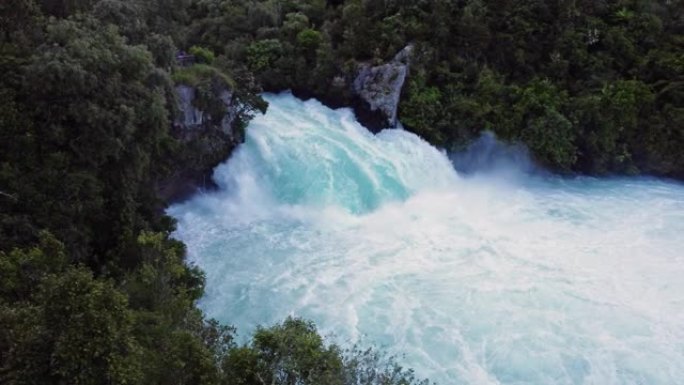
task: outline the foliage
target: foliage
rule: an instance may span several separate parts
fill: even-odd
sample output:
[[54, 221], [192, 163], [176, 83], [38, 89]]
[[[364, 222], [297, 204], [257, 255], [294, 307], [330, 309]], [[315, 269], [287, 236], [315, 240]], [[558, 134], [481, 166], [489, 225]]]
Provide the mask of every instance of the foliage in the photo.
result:
[[[681, 145], [682, 123], [672, 115], [681, 105], [682, 54], [683, 1], [583, 2], [505, 2], [486, 0], [447, 1], [441, 0], [419, 2], [367, 0], [330, 1], [323, 11], [318, 2], [261, 0], [248, 3], [237, 1], [198, 1], [188, 37], [195, 44], [214, 44], [217, 53], [229, 56], [232, 67], [246, 67], [267, 90], [291, 89], [304, 96], [312, 95], [338, 106], [353, 103], [346, 89], [360, 62], [383, 63], [410, 42], [417, 48], [411, 60], [411, 72], [401, 100], [399, 117], [407, 128], [422, 135], [435, 144], [451, 147], [463, 144], [486, 129], [505, 139], [524, 142], [540, 163], [557, 171], [597, 173], [645, 171], [675, 177], [684, 177], [684, 166], [677, 151], [672, 150], [674, 143]], [[622, 82], [638, 82], [650, 91], [644, 104], [624, 105], [624, 116], [597, 114], [602, 108], [588, 102], [592, 100], [608, 103], [606, 92]], [[621, 120], [631, 115], [630, 129]], [[561, 98], [549, 98], [548, 92], [557, 93]], [[533, 100], [550, 105], [532, 106]], [[348, 81], [338, 87], [340, 77]]]
[[282, 47], [279, 41], [274, 39], [265, 39], [267, 40], [257, 41], [249, 45], [246, 50], [247, 63], [249, 68], [256, 73], [263, 72], [273, 65], [282, 53]]
[[[405, 127], [446, 148], [462, 145], [486, 129], [507, 140], [525, 143], [540, 163], [562, 172], [613, 173], [650, 173], [684, 179], [684, 5], [681, 0], [570, 2], [467, 0], [460, 1], [308, 0], [8, 0], [0, 3], [0, 199], [0, 382], [10, 384], [74, 383], [79, 384], [251, 384], [276, 383], [415, 384], [413, 374], [375, 352], [326, 344], [312, 324], [295, 318], [257, 332], [249, 345], [237, 346], [233, 340], [234, 329], [205, 318], [195, 305], [205, 285], [202, 272], [186, 263], [184, 246], [170, 238], [174, 222], [164, 214], [157, 188], [161, 180], [188, 167], [208, 167], [224, 159], [199, 159], [194, 150], [202, 146], [223, 145], [229, 150], [239, 141], [197, 130], [198, 141], [180, 142], [171, 133], [177, 103], [173, 86], [183, 84], [196, 88], [196, 106], [218, 121], [226, 114], [222, 93], [230, 91], [240, 126], [268, 107], [258, 93], [291, 89], [300, 96], [315, 96], [338, 107], [354, 102], [350, 87], [360, 63], [381, 64], [411, 42], [414, 48], [398, 114]], [[183, 68], [175, 60], [179, 48], [193, 52], [199, 63]]]
[[92, 272], [82, 267], [67, 265], [63, 246], [49, 234], [43, 233], [40, 246], [24, 250], [14, 250], [8, 254], [0, 252], [3, 299], [0, 304], [0, 355], [3, 359], [0, 368], [9, 383], [61, 383], [66, 382], [78, 384], [113, 383], [131, 383], [140, 379], [141, 369], [141, 351], [132, 334], [132, 311], [128, 308], [125, 294], [115, 288], [111, 281], [94, 278]]
[[[61, 15], [72, 8], [51, 8], [60, 18], [44, 18], [30, 0], [22, 3], [25, 8], [2, 8], [2, 17], [22, 15], [23, 23], [3, 24], [0, 64], [4, 74], [0, 82], [0, 289], [0, 382], [10, 384], [217, 383], [219, 376], [217, 355], [225, 355], [233, 330], [206, 320], [195, 305], [203, 290], [203, 275], [185, 263], [185, 247], [169, 238], [173, 222], [163, 214], [154, 187], [176, 161], [178, 144], [168, 133], [176, 99], [168, 69], [173, 66], [174, 40], [160, 31], [147, 37], [135, 36], [145, 29], [134, 24], [119, 28], [115, 10], [142, 18], [141, 3], [122, 4], [111, 1], [95, 3], [93, 14]], [[222, 71], [213, 68], [194, 72], [229, 86], [233, 85]], [[79, 13], [90, 5], [78, 3]], [[133, 22], [134, 18], [121, 17], [121, 22]], [[249, 95], [252, 89], [239, 92]]]
[[296, 383], [298, 379], [306, 379], [311, 383], [322, 383], [333, 384], [340, 383], [342, 375], [342, 363], [337, 349], [333, 346], [326, 347], [312, 324], [301, 320], [287, 319], [283, 324], [274, 326], [268, 329], [260, 328], [254, 335], [251, 345], [238, 350], [234, 350], [226, 359], [223, 364], [229, 383], [255, 383], [262, 382], [266, 383], [285, 384]]
[[1, 248], [8, 251], [15, 240], [31, 241], [42, 228], [49, 230], [65, 243], [72, 258], [103, 270], [116, 252], [120, 258], [127, 258], [123, 249], [134, 239], [131, 234], [144, 227], [149, 219], [137, 213], [139, 202], [153, 202], [144, 188], [156, 171], [151, 169], [152, 160], [162, 160], [162, 144], [170, 140], [167, 135], [168, 119], [165, 108], [164, 79], [151, 80], [154, 72], [151, 56], [143, 47], [127, 45], [113, 27], [103, 29], [94, 19], [85, 17], [80, 19], [54, 20], [47, 23], [44, 41], [20, 68], [21, 86], [7, 96], [15, 107], [14, 118], [3, 121], [2, 134], [14, 139], [2, 143], [0, 184], [4, 192], [17, 199], [1, 201], [2, 211], [7, 217], [31, 219], [19, 229], [7, 229], [14, 234], [10, 240], [0, 235]]
[[197, 46], [193, 46], [189, 49], [190, 54], [194, 55], [198, 63], [211, 65], [215, 59], [214, 53], [209, 49]]
[[402, 102], [401, 109], [402, 116], [406, 117], [402, 122], [411, 127], [415, 127], [416, 132], [430, 141], [444, 143], [444, 138], [437, 128], [442, 114], [441, 100], [442, 98], [441, 91], [436, 87], [426, 86], [424, 77], [414, 77], [409, 82], [407, 96]]
[[[200, 63], [179, 68], [174, 61], [176, 47], [190, 45], [168, 29], [181, 30], [184, 12], [166, 11], [184, 1], [107, 1], [41, 2], [42, 10], [55, 17], [46, 17], [32, 0], [19, 0], [0, 8], [3, 39], [0, 43], [0, 143], [0, 382], [8, 384], [230, 384], [241, 378], [254, 379], [253, 373], [276, 380], [287, 369], [288, 380], [302, 383], [342, 381], [342, 359], [337, 348], [326, 346], [311, 324], [301, 321], [259, 331], [253, 347], [237, 347], [233, 340], [235, 329], [204, 318], [196, 303], [203, 293], [204, 274], [186, 263], [184, 245], [170, 238], [174, 222], [164, 215], [154, 187], [165, 177], [189, 164], [204, 167], [218, 163], [221, 159], [197, 159], [194, 146], [209, 145], [235, 146], [224, 137], [200, 131], [200, 140], [182, 143], [171, 135], [171, 119], [176, 115], [174, 86], [179, 83], [195, 88], [197, 107], [219, 121], [226, 112], [224, 93], [230, 93], [238, 120], [243, 124], [255, 113], [268, 107], [258, 95], [260, 85], [252, 72], [223, 56], [216, 57], [201, 44], [190, 49]], [[289, 18], [307, 22], [291, 33], [298, 42], [280, 48], [304, 53], [308, 60], [283, 64], [278, 40], [264, 39], [245, 50], [256, 69], [266, 72], [272, 67], [294, 68], [318, 57], [321, 47], [330, 47], [320, 33], [309, 27], [310, 20], [323, 20], [324, 7], [320, 1], [299, 5], [309, 16]], [[256, 366], [250, 368], [251, 356], [235, 361], [246, 349], [258, 349]], [[263, 19], [254, 25], [271, 25], [273, 13], [263, 8]], [[285, 353], [291, 343], [297, 349], [275, 360], [265, 352]]]
[[231, 89], [235, 87], [234, 81], [215, 67], [205, 64], [196, 64], [186, 67], [180, 67], [175, 69], [171, 76], [175, 83], [180, 84], [184, 84], [195, 87], [202, 83], [204, 81], [217, 81], [224, 87]]
[[296, 40], [299, 46], [301, 46], [305, 51], [312, 52], [316, 50], [320, 44], [322, 39], [320, 32], [309, 28], [300, 31], [297, 35]]
[[267, 328], [259, 328], [255, 333], [250, 344], [232, 349], [222, 363], [225, 385], [260, 384], [314, 384], [345, 385], [349, 384], [378, 385], [394, 385], [427, 384], [427, 381], [418, 381], [411, 371], [404, 370], [393, 361], [384, 357], [373, 350], [361, 350], [354, 348], [343, 350], [335, 344], [325, 344], [312, 322], [294, 318], [287, 318], [283, 323]]

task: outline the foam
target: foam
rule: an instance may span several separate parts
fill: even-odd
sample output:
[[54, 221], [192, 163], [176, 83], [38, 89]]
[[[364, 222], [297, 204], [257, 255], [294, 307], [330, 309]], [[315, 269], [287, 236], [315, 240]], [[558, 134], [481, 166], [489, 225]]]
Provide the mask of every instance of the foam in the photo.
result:
[[179, 222], [177, 237], [187, 243], [190, 259], [207, 273], [207, 290], [200, 306], [212, 317], [235, 325], [246, 335], [258, 324], [272, 324], [291, 314], [313, 319], [324, 333], [334, 333], [342, 343], [360, 341], [385, 347], [392, 353], [405, 354], [400, 361], [442, 384], [678, 384], [684, 380], [684, 186], [656, 179], [567, 179], [507, 172], [506, 176], [475, 172], [460, 178], [445, 155], [408, 131], [392, 130], [373, 136], [355, 122], [350, 110], [329, 110], [316, 101], [302, 102], [287, 94], [267, 96], [270, 112], [255, 119], [248, 128], [246, 141], [227, 162], [217, 168], [214, 177], [222, 189], [168, 209]]

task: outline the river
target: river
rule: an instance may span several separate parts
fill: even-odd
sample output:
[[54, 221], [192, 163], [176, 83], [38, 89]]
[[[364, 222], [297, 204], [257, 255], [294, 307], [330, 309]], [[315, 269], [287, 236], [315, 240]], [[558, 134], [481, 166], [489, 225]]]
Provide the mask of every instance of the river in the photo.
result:
[[378, 346], [400, 356], [399, 362], [415, 369], [418, 375], [445, 384], [618, 384], [663, 385], [684, 384], [684, 184], [650, 178], [566, 178], [533, 172], [508, 158], [485, 170], [456, 171], [447, 155], [405, 130], [386, 130], [374, 136], [356, 122], [350, 109], [330, 110], [314, 100], [303, 102], [288, 94], [268, 95], [269, 111], [249, 123], [246, 141], [213, 174], [220, 189], [171, 207], [168, 212], [179, 221], [176, 236], [188, 245], [189, 259], [207, 273], [206, 293], [199, 306], [210, 316], [235, 325], [246, 336], [259, 324], [268, 325], [295, 314], [312, 320], [337, 342]]

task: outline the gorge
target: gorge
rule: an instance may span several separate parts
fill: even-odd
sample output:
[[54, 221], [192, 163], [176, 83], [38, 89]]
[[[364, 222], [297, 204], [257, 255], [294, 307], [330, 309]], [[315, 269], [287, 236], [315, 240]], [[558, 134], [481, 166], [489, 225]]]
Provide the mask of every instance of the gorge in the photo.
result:
[[684, 0], [626, 1], [149, 0], [8, 0], [0, 2], [0, 295], [0, 384], [282, 385], [571, 384], [679, 384], [684, 377], [682, 257], [684, 151]]
[[681, 183], [649, 178], [565, 178], [528, 171], [506, 158], [484, 170], [455, 171], [448, 156], [413, 134], [400, 130], [385, 130], [375, 136], [357, 123], [350, 109], [330, 110], [314, 100], [303, 102], [286, 93], [265, 96], [270, 105], [267, 114], [257, 116], [247, 128], [246, 139], [213, 174], [219, 190], [200, 194], [167, 210], [179, 222], [175, 236], [188, 245], [189, 261], [206, 272], [207, 288], [199, 306], [211, 317], [236, 325], [244, 337], [259, 324], [270, 324], [291, 315], [309, 318], [341, 344], [361, 343], [380, 346], [401, 355], [399, 362], [442, 384], [674, 384], [684, 377], [684, 266], [681, 253], [684, 248], [684, 187]]

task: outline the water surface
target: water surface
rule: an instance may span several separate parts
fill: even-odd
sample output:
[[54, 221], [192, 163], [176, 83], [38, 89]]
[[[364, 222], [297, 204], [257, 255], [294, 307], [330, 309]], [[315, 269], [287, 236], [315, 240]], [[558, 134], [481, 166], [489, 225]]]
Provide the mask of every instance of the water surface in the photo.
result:
[[237, 326], [246, 335], [258, 324], [272, 324], [291, 314], [313, 319], [324, 333], [334, 333], [338, 342], [372, 344], [386, 347], [390, 352], [406, 355], [400, 360], [423, 376], [444, 384], [615, 384], [668, 385], [684, 383], [684, 186], [656, 179], [568, 179], [524, 174], [510, 163], [493, 171], [463, 176], [456, 172], [447, 156], [411, 133], [391, 129], [374, 136], [356, 123], [350, 110], [331, 110], [314, 101], [302, 102], [287, 94], [268, 96], [269, 112], [251, 121], [245, 143], [214, 174], [221, 191], [202, 195], [168, 210], [180, 222], [176, 236], [188, 244], [189, 258], [207, 273], [207, 290], [200, 306], [212, 317]]

